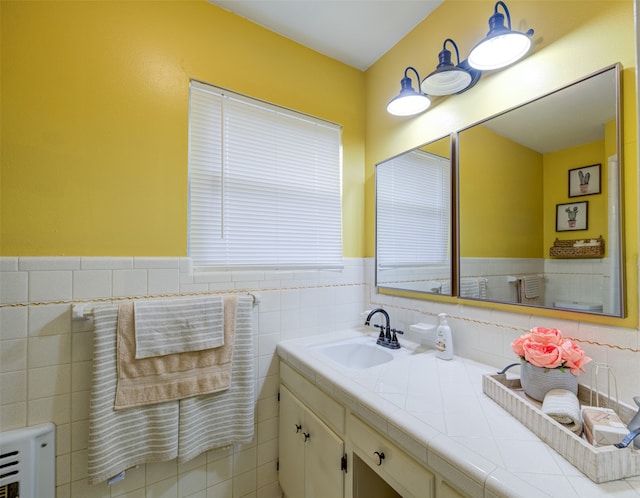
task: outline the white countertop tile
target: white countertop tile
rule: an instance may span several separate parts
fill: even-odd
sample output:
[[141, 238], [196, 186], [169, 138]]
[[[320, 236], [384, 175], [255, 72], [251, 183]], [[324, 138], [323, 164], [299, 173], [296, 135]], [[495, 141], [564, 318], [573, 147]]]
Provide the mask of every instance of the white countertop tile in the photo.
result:
[[600, 484], [593, 482], [482, 392], [482, 374], [496, 372], [494, 368], [457, 356], [449, 362], [435, 358], [434, 351], [400, 339], [403, 349], [391, 353], [396, 357], [393, 361], [362, 370], [341, 367], [316, 350], [314, 346], [354, 338], [369, 336], [374, 345], [376, 335], [369, 327], [284, 341], [277, 346], [279, 356], [324, 391], [335, 398], [380, 432], [387, 435], [412, 456], [474, 496], [497, 497], [561, 497], [598, 498], [612, 496], [619, 498], [638, 498], [640, 494], [640, 477]]

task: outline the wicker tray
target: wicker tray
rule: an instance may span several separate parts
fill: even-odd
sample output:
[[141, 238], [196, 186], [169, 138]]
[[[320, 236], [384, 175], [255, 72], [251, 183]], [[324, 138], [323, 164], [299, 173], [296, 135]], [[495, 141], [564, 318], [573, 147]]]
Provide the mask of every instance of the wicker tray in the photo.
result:
[[[543, 441], [559, 453], [594, 482], [599, 483], [640, 475], [640, 451], [630, 447], [619, 449], [613, 446], [595, 447], [545, 414], [540, 409], [541, 404], [527, 397], [522, 390], [519, 379], [507, 379], [506, 374], [484, 374], [483, 379], [483, 392], [533, 432]], [[618, 406], [612, 406], [620, 416], [626, 424], [634, 410], [620, 403]], [[589, 390], [579, 385], [578, 399], [589, 401]]]
[[556, 239], [553, 246], [549, 250], [550, 257], [561, 258], [603, 258], [605, 253], [604, 239], [600, 236], [597, 240], [599, 245], [593, 246], [574, 246], [575, 243], [584, 239], [578, 239], [562, 240]]

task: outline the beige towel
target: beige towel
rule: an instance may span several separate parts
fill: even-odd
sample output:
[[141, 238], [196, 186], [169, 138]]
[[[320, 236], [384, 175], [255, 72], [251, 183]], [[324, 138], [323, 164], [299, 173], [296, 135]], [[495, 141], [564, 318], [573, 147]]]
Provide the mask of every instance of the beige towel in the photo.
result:
[[118, 410], [153, 404], [222, 391], [229, 388], [231, 381], [231, 361], [233, 357], [237, 296], [226, 296], [224, 300], [224, 346], [212, 349], [171, 354], [159, 357], [135, 359], [134, 312], [133, 301], [120, 304], [118, 311], [117, 334], [117, 382], [114, 409]]

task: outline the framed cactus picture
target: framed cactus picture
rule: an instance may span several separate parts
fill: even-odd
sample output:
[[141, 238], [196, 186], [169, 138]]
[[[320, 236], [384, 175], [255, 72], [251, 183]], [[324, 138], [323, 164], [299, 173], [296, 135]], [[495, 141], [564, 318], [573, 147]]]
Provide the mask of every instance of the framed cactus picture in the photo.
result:
[[588, 201], [572, 203], [560, 204], [556, 204], [556, 232], [568, 231], [587, 230], [588, 226]]
[[601, 164], [595, 164], [579, 168], [570, 169], [568, 173], [569, 197], [574, 197], [601, 193]]

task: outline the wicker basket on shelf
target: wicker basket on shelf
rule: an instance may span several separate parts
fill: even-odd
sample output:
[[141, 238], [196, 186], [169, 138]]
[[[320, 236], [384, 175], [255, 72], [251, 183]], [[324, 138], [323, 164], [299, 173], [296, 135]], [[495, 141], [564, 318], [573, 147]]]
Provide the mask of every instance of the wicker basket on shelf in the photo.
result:
[[559, 258], [603, 258], [605, 253], [604, 239], [600, 236], [596, 239], [598, 243], [597, 245], [580, 245], [576, 246], [575, 244], [580, 242], [585, 239], [578, 239], [560, 240], [556, 238], [553, 245], [549, 250], [550, 257]]

